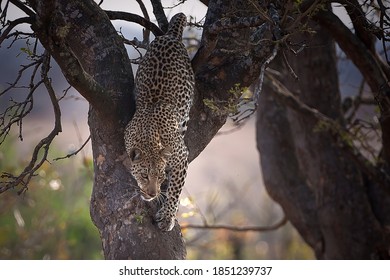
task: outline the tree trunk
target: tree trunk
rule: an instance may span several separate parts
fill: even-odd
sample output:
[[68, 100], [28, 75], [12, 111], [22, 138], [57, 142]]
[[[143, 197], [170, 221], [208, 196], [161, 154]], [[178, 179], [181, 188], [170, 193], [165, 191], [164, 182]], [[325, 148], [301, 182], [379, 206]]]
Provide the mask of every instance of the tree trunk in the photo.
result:
[[[161, 232], [153, 220], [158, 205], [145, 202], [139, 197], [136, 184], [128, 168], [129, 160], [125, 150], [123, 135], [124, 129], [134, 112], [134, 83], [131, 65], [122, 41], [104, 11], [93, 0], [30, 0], [30, 4], [37, 15], [33, 28], [43, 46], [56, 61], [68, 81], [90, 104], [90, 108], [88, 121], [91, 135], [94, 165], [94, 183], [91, 201], [91, 217], [98, 229], [102, 240], [105, 259], [184, 259], [186, 255], [185, 246], [178, 223], [171, 232]], [[256, 45], [249, 44], [244, 55], [241, 50], [242, 42], [251, 43], [249, 29], [244, 32], [234, 32], [230, 30], [213, 34], [205, 33], [202, 38], [202, 56], [198, 56], [196, 69], [196, 95], [191, 113], [186, 138], [186, 142], [190, 152], [190, 160], [194, 159], [206, 146], [226, 120], [227, 113], [215, 113], [204, 105], [203, 99], [226, 100], [229, 96], [229, 90], [239, 83], [243, 87], [248, 86], [257, 78], [261, 63], [270, 53], [269, 44]], [[209, 1], [209, 8], [206, 18], [206, 27], [229, 13], [240, 11], [240, 15], [250, 15], [251, 8], [244, 5], [242, 1], [216, 1]], [[223, 52], [231, 48], [229, 55]]]
[[[153, 205], [145, 204], [136, 194], [136, 184], [127, 168], [127, 155], [125, 151], [123, 136], [124, 129], [134, 110], [133, 90], [134, 84], [130, 62], [123, 44], [105, 13], [92, 1], [77, 1], [41, 1], [32, 4], [38, 15], [38, 21], [34, 27], [43, 45], [56, 60], [68, 80], [91, 104], [88, 121], [90, 128], [93, 152], [94, 166], [94, 185], [91, 200], [91, 218], [99, 230], [102, 241], [105, 259], [184, 259], [186, 255], [184, 243], [178, 225], [172, 232], [162, 233], [153, 222]], [[100, 91], [88, 84], [89, 80], [80, 78], [83, 70], [99, 84], [106, 91]], [[77, 69], [77, 63], [81, 64], [81, 69]], [[71, 73], [80, 70], [75, 74]]]
[[[279, 62], [273, 66], [280, 72], [283, 84], [297, 97], [315, 110], [308, 110], [304, 113], [297, 107], [287, 107], [289, 102], [278, 94], [282, 87], [275, 87], [275, 81], [269, 81], [259, 101], [257, 136], [265, 183], [270, 195], [281, 204], [287, 216], [320, 259], [353, 258], [389, 258], [390, 186], [382, 171], [389, 167], [390, 149], [389, 123], [390, 109], [388, 77], [390, 72], [388, 66], [380, 62], [373, 48], [372, 36], [362, 36], [367, 28], [358, 24], [356, 16], [351, 18], [357, 33], [356, 37], [331, 11], [318, 6], [315, 0], [302, 1], [299, 7], [300, 12], [295, 14], [296, 3], [285, 1], [211, 0], [202, 2], [209, 5], [199, 49], [192, 62], [196, 78], [196, 91], [185, 141], [190, 153], [189, 160], [193, 160], [206, 146], [225, 122], [229, 112], [225, 109], [213, 110], [205, 105], [205, 98], [220, 106], [232, 105], [230, 89], [250, 86], [258, 77], [263, 66], [278, 45], [281, 49], [288, 47], [298, 22], [290, 22], [295, 16], [304, 23], [308, 17], [322, 25], [333, 37], [362, 73], [380, 105], [384, 164], [370, 168], [353, 154], [346, 143], [335, 138], [334, 129], [318, 121], [318, 111], [343, 125], [343, 118], [340, 105], [334, 44], [329, 35], [317, 27], [311, 26], [318, 31], [309, 44], [313, 47], [302, 52], [298, 58], [288, 54], [287, 58], [301, 79], [296, 83]], [[91, 204], [91, 216], [101, 235], [104, 254], [107, 259], [184, 259], [186, 255], [185, 246], [178, 224], [169, 232], [161, 232], [153, 221], [157, 205], [142, 201], [137, 194], [137, 185], [129, 171], [129, 160], [124, 148], [123, 131], [135, 111], [133, 74], [123, 41], [112, 25], [106, 13], [93, 0], [28, 0], [28, 7], [19, 1], [9, 1], [30, 16], [33, 31], [45, 49], [57, 62], [67, 80], [90, 104], [88, 120], [92, 142], [95, 175]], [[158, 1], [153, 1], [162, 31], [167, 22]], [[348, 2], [347, 9], [360, 8]], [[300, 102], [289, 93], [289, 101]], [[296, 41], [310, 39], [304, 36]]]
[[[267, 86], [259, 102], [257, 129], [257, 140], [264, 180], [270, 196], [282, 206], [286, 215], [315, 252], [317, 259], [356, 259], [389, 258], [389, 234], [384, 227], [390, 224], [382, 218], [389, 215], [389, 193], [382, 190], [384, 188], [369, 180], [360, 167], [348, 156], [343, 148], [333, 137], [330, 129], [325, 128], [313, 117], [287, 107], [272, 91], [271, 87]], [[299, 38], [300, 41], [310, 39], [310, 45], [315, 47], [305, 49], [299, 56], [288, 55], [288, 60], [300, 79], [297, 83], [279, 61], [273, 67], [282, 73], [282, 82], [290, 91], [306, 104], [342, 124], [343, 116], [341, 111], [334, 43], [329, 34], [313, 25], [317, 32], [313, 38]]]
[[93, 148], [94, 168], [95, 172], [93, 193], [91, 199], [91, 216], [100, 233], [102, 241], [105, 259], [185, 259], [186, 252], [180, 229], [177, 225], [171, 232], [161, 232], [153, 221], [154, 214], [156, 210], [155, 206], [145, 202], [136, 194], [137, 185], [126, 167], [128, 159], [124, 149], [123, 136], [123, 124], [111, 124], [101, 120], [92, 108], [89, 115], [89, 123]]

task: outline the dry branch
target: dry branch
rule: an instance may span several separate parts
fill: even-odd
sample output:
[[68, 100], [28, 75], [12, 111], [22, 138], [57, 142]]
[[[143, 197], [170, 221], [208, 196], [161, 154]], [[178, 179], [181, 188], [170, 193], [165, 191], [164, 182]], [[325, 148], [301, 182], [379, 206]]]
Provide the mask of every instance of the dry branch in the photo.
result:
[[35, 13], [28, 7], [20, 1], [18, 0], [10, 0], [10, 2], [27, 14], [27, 15], [31, 17], [35, 17]]
[[162, 5], [161, 0], [151, 0], [151, 3], [153, 7], [153, 12], [157, 20], [159, 26], [164, 33], [168, 31], [168, 26], [169, 24], [166, 16], [164, 12], [164, 9]]
[[90, 135], [86, 140], [81, 146], [80, 148], [73, 152], [61, 157], [54, 158], [53, 161], [57, 161], [63, 159], [69, 158], [73, 156], [78, 154], [86, 145], [89, 141], [90, 141], [91, 137]]
[[153, 23], [151, 22], [147, 19], [138, 15], [126, 12], [116, 11], [111, 11], [105, 10], [106, 13], [110, 19], [111, 20], [122, 20], [136, 23], [144, 27], [148, 30], [149, 30], [156, 36], [160, 36], [164, 34], [164, 32], [157, 26]]
[[321, 125], [325, 129], [335, 138], [335, 141], [346, 154], [351, 159], [358, 164], [358, 165], [365, 174], [374, 181], [376, 181], [387, 190], [389, 190], [390, 182], [390, 176], [385, 171], [380, 169], [375, 166], [365, 158], [351, 142], [353, 138], [349, 131], [344, 128], [341, 124], [318, 111], [318, 110], [310, 107], [304, 103], [295, 96], [277, 79], [272, 75], [268, 74], [270, 87], [272, 88], [278, 101], [292, 109], [300, 113], [308, 116], [317, 120], [317, 123]]
[[272, 231], [278, 229], [283, 226], [288, 222], [288, 220], [285, 216], [280, 221], [273, 225], [269, 226], [244, 226], [222, 225], [210, 225], [206, 224], [202, 225], [186, 224], [181, 225], [182, 230], [183, 229], [193, 229], [212, 230], [225, 230], [241, 232], [246, 231], [256, 231], [261, 232]]
[[52, 86], [51, 81], [48, 77], [48, 73], [50, 68], [50, 57], [47, 52], [43, 55], [43, 60], [41, 68], [41, 77], [50, 98], [54, 113], [55, 118], [54, 123], [54, 127], [47, 137], [43, 138], [35, 147], [30, 162], [19, 175], [15, 176], [9, 173], [4, 173], [1, 175], [0, 188], [0, 194], [8, 190], [21, 186], [17, 194], [21, 194], [28, 189], [28, 184], [37, 171], [47, 159], [50, 146], [54, 138], [62, 131], [61, 122], [61, 112], [56, 95]]
[[3, 41], [7, 38], [10, 32], [18, 25], [24, 23], [29, 23], [31, 24], [33, 20], [33, 18], [29, 17], [22, 17], [24, 18], [19, 18], [13, 21], [10, 21], [6, 29], [1, 33], [0, 40], [0, 45], [1, 45]]
[[[149, 21], [150, 23], [150, 18], [147, 10], [142, 0], [136, 0], [139, 5], [145, 19]], [[146, 29], [143, 29], [143, 44], [149, 44], [150, 38], [150, 30], [148, 28], [144, 28]]]
[[[33, 107], [33, 96], [37, 89], [43, 84], [43, 80], [41, 80], [36, 83], [34, 81], [36, 74], [44, 59], [40, 58], [27, 65], [21, 66], [17, 76], [13, 82], [6, 88], [0, 92], [0, 96], [4, 95], [11, 90], [15, 88], [29, 88], [29, 91], [24, 101], [19, 102], [12, 99], [10, 101], [12, 104], [5, 109], [5, 111], [0, 114], [0, 144], [2, 144], [7, 136], [11, 129], [14, 124], [18, 124], [19, 128], [19, 136], [20, 140], [23, 140], [22, 131], [23, 124], [23, 120], [31, 111]], [[31, 69], [29, 68], [33, 68], [33, 70], [30, 78], [30, 82], [28, 86], [23, 86], [17, 85], [27, 69]]]

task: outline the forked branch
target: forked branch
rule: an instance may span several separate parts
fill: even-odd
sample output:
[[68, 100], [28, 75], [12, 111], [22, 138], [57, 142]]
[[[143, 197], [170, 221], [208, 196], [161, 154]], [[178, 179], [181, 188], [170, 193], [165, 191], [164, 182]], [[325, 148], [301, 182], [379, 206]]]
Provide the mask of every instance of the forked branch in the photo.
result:
[[273, 75], [267, 74], [270, 86], [273, 90], [275, 97], [278, 101], [301, 114], [314, 118], [317, 122], [324, 130], [328, 131], [331, 136], [334, 137], [336, 142], [341, 149], [349, 158], [355, 162], [368, 177], [377, 182], [387, 190], [389, 190], [390, 182], [390, 176], [384, 171], [378, 168], [366, 159], [352, 143], [353, 135], [340, 124], [336, 121], [323, 114], [317, 110], [305, 104], [295, 96], [276, 78]]
[[156, 36], [160, 36], [164, 34], [164, 32], [157, 26], [153, 23], [147, 19], [139, 15], [126, 12], [116, 11], [105, 11], [108, 16], [110, 20], [122, 20], [136, 23], [144, 27], [148, 30], [149, 30]]
[[169, 24], [166, 16], [164, 12], [164, 9], [162, 5], [161, 0], [151, 0], [151, 3], [153, 7], [153, 12], [157, 20], [158, 24], [163, 32], [167, 32], [168, 30], [168, 26]]
[[21, 194], [28, 189], [28, 184], [37, 171], [47, 159], [50, 146], [54, 138], [62, 131], [61, 122], [61, 112], [55, 92], [51, 84], [51, 80], [49, 79], [48, 74], [50, 67], [50, 56], [46, 52], [43, 57], [43, 62], [41, 68], [41, 73], [42, 81], [48, 93], [53, 108], [55, 119], [53, 128], [47, 137], [41, 139], [34, 149], [30, 162], [19, 175], [15, 175], [8, 173], [3, 173], [0, 178], [0, 194], [10, 189], [16, 188], [20, 186], [18, 190], [18, 194]]
[[[9, 86], [2, 91], [0, 91], [0, 96], [4, 95], [10, 91], [15, 88], [30, 88], [26, 97], [23, 101], [16, 101], [11, 98], [10, 100], [10, 104], [4, 111], [0, 113], [0, 145], [2, 144], [9, 133], [13, 125], [17, 124], [19, 127], [19, 139], [23, 140], [22, 132], [23, 124], [23, 120], [31, 111], [33, 107], [33, 103], [34, 99], [33, 96], [37, 89], [42, 85], [43, 81], [41, 80], [34, 84], [34, 82], [37, 72], [41, 65], [43, 60], [40, 58], [27, 65], [23, 65], [19, 71], [17, 76], [13, 82], [9, 84]], [[29, 85], [27, 86], [18, 84], [20, 80], [26, 71], [32, 67], [32, 73], [30, 79]]]
[[[31, 17], [22, 17], [9, 22], [7, 28], [1, 33], [0, 40], [0, 45], [1, 45], [3, 41], [7, 38], [10, 32], [18, 25], [23, 23], [27, 23], [31, 24], [33, 20], [33, 18]], [[1, 29], [0, 31], [2, 31]]]

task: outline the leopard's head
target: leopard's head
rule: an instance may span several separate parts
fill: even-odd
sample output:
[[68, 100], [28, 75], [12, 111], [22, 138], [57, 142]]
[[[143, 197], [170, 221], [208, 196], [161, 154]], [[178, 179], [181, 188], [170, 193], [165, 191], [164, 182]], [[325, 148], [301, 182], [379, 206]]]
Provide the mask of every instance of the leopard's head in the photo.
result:
[[141, 198], [147, 201], [151, 201], [157, 197], [161, 192], [160, 188], [162, 184], [166, 178], [166, 171], [167, 162], [171, 154], [171, 148], [168, 147], [160, 149], [159, 151], [155, 152], [144, 151], [137, 147], [133, 147], [128, 153], [130, 158], [131, 164], [131, 171], [136, 180], [141, 191]]

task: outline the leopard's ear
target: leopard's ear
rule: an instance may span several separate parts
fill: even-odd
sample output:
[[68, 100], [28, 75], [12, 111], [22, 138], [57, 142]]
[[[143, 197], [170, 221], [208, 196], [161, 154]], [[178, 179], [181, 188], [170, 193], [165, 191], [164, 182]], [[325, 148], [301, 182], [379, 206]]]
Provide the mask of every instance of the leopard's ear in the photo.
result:
[[160, 154], [165, 161], [168, 161], [169, 158], [172, 154], [172, 148], [170, 147], [166, 147], [160, 150]]
[[141, 161], [143, 156], [143, 154], [141, 150], [137, 148], [132, 148], [129, 153], [129, 156], [132, 164], [135, 163], [137, 163]]

